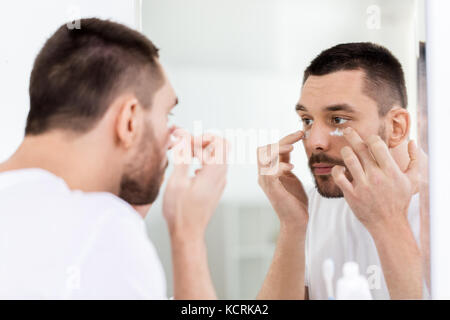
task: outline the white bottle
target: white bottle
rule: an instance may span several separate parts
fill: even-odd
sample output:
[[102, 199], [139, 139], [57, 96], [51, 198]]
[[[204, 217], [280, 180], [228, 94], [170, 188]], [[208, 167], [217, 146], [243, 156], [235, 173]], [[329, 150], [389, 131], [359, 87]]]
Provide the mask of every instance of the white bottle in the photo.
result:
[[333, 260], [329, 258], [324, 261], [322, 266], [322, 270], [323, 276], [325, 282], [327, 294], [329, 300], [334, 300], [333, 287], [334, 266], [334, 262]]
[[336, 300], [372, 300], [368, 282], [366, 278], [359, 273], [359, 267], [357, 263], [353, 262], [346, 262], [343, 267], [343, 277], [339, 279], [337, 283], [336, 294]]

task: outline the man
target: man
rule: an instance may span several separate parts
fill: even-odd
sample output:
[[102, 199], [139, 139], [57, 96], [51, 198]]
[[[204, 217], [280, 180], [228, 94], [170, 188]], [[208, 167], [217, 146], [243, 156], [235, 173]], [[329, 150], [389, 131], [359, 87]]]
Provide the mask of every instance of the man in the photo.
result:
[[[215, 299], [216, 295], [210, 276], [204, 239], [205, 230], [225, 187], [227, 144], [222, 138], [209, 135], [193, 138], [181, 129], [168, 126], [168, 119], [178, 100], [158, 59], [158, 50], [145, 36], [120, 24], [93, 18], [80, 20], [81, 29], [68, 29], [64, 24], [48, 39], [35, 60], [29, 85], [30, 105], [24, 140], [16, 152], [5, 162], [0, 164], [0, 298], [57, 299], [166, 299], [165, 277], [154, 247], [146, 235], [144, 218], [158, 193], [168, 161], [166, 155], [168, 148], [173, 150], [174, 170], [168, 181], [163, 201], [163, 213], [168, 225], [172, 252], [175, 299]], [[260, 297], [272, 299], [297, 297], [298, 293], [291, 290], [291, 278], [278, 279], [279, 272], [267, 278], [271, 291], [262, 290]], [[282, 253], [297, 250], [297, 246], [291, 247], [298, 234], [281, 232], [274, 264], [285, 259]], [[193, 157], [198, 158], [202, 165], [191, 178], [189, 171]]]
[[[259, 183], [267, 195], [279, 217], [282, 225], [288, 225], [299, 233], [297, 258], [291, 257], [290, 270], [301, 275], [299, 287], [305, 286], [305, 292], [300, 292], [299, 298], [328, 299], [322, 272], [323, 262], [330, 257], [334, 262], [336, 271], [334, 281], [341, 277], [343, 264], [348, 261], [358, 262], [362, 274], [368, 278], [373, 299], [417, 299], [423, 297], [421, 261], [419, 247], [419, 212], [417, 192], [418, 170], [418, 153], [413, 142], [409, 143], [410, 117], [407, 111], [407, 97], [404, 77], [401, 64], [386, 48], [370, 43], [350, 43], [336, 46], [324, 51], [314, 59], [305, 71], [301, 97], [295, 108], [303, 124], [303, 130], [292, 134], [280, 140], [279, 144], [259, 148]], [[292, 172], [289, 154], [293, 149], [293, 144], [302, 139], [316, 187], [306, 194], [300, 181]]]
[[[149, 40], [139, 33], [117, 23], [95, 19], [81, 19], [81, 29], [69, 30], [64, 24], [48, 39], [35, 60], [29, 85], [30, 105], [23, 142], [9, 160], [0, 165], [0, 298], [63, 299], [128, 299], [139, 298], [160, 299], [167, 298], [163, 271], [155, 250], [145, 232], [144, 216], [157, 196], [167, 164], [166, 151], [172, 147], [171, 134], [178, 135], [177, 152], [192, 158], [213, 151], [223, 144], [215, 136], [199, 146], [186, 145], [182, 134], [174, 127], [168, 127], [168, 116], [177, 103], [177, 98], [158, 60], [158, 50]], [[194, 177], [188, 177], [189, 160], [175, 164], [165, 195], [164, 212], [170, 231], [174, 261], [175, 298], [214, 298], [215, 294], [208, 274], [205, 245], [203, 239], [205, 229], [225, 186], [226, 164], [204, 164]]]

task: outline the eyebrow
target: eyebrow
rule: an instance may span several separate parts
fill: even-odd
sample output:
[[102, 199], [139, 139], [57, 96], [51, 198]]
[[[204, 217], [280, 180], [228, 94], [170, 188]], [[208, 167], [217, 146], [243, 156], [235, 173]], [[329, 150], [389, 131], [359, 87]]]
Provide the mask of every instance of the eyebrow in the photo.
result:
[[295, 109], [297, 111], [303, 111], [307, 112], [307, 108], [300, 104], [296, 104]]
[[[354, 108], [348, 104], [343, 103], [345, 104], [340, 104], [332, 105], [325, 107], [323, 111], [331, 112], [336, 111], [344, 111], [352, 113], [356, 112]], [[308, 111], [306, 107], [300, 104], [297, 104], [295, 109], [297, 110], [295, 111], [302, 111], [306, 112]]]

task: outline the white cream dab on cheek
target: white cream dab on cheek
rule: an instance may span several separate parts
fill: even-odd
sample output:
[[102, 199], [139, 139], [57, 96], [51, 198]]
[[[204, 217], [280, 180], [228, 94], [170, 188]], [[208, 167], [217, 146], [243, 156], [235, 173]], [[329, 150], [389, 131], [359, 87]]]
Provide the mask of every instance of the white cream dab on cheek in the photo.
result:
[[330, 132], [331, 137], [332, 136], [343, 136], [343, 132], [337, 128], [335, 129], [337, 130]]
[[304, 133], [304, 139], [308, 139], [310, 135], [310, 130], [306, 130]]

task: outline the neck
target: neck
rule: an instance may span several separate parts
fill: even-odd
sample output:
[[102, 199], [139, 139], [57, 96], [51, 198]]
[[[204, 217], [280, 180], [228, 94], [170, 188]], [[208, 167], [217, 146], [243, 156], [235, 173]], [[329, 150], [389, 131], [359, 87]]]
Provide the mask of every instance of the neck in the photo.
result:
[[0, 165], [0, 172], [4, 171], [31, 168], [40, 168], [48, 171], [63, 179], [71, 190], [80, 190], [86, 192], [110, 192], [118, 196], [120, 185], [120, 179], [122, 172], [113, 168], [119, 168], [114, 162], [114, 157], [109, 156], [107, 151], [108, 147], [99, 143], [102, 139], [95, 137], [95, 133], [90, 133], [77, 136], [70, 136], [66, 133], [53, 131], [54, 132], [33, 136], [26, 136], [24, 140], [15, 153], [5, 162]]

